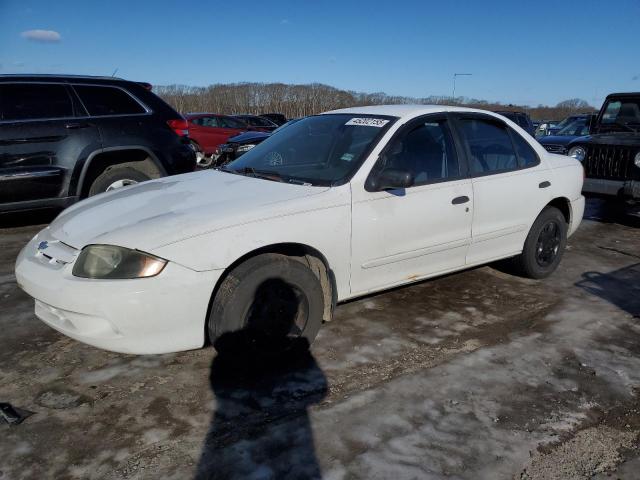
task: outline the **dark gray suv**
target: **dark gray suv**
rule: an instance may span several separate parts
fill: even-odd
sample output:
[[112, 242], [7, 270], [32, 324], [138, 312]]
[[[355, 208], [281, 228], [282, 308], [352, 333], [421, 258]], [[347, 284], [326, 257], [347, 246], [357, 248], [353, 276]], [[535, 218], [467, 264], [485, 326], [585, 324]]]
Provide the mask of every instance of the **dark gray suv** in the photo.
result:
[[196, 163], [195, 153], [189, 143], [187, 125], [183, 117], [152, 92], [149, 84], [108, 77], [53, 76], [49, 75], [0, 75], [0, 212], [49, 207], [65, 207], [83, 198], [123, 186], [159, 177], [194, 171]]

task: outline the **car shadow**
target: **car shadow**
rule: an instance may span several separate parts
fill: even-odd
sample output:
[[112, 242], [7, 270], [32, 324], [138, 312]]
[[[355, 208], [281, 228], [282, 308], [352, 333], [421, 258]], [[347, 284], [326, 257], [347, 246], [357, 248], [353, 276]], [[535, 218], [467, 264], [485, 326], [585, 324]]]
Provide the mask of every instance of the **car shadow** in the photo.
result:
[[225, 334], [216, 344], [218, 352], [212, 363], [210, 373], [210, 385], [214, 396], [215, 410], [202, 450], [196, 473], [196, 479], [273, 478], [321, 478], [321, 473], [316, 456], [312, 429], [309, 418], [309, 408], [323, 400], [327, 393], [327, 379], [310, 352], [307, 340], [300, 339], [284, 354], [273, 356], [251, 354], [247, 349], [241, 349], [243, 331]]
[[630, 227], [640, 228], [640, 211], [637, 207], [633, 208], [618, 200], [593, 197], [587, 197], [585, 206], [584, 219], [586, 219], [602, 223], [608, 223], [617, 224]]
[[582, 279], [574, 285], [589, 293], [605, 300], [635, 317], [640, 318], [640, 263], [638, 263], [607, 273], [590, 271], [582, 274]]

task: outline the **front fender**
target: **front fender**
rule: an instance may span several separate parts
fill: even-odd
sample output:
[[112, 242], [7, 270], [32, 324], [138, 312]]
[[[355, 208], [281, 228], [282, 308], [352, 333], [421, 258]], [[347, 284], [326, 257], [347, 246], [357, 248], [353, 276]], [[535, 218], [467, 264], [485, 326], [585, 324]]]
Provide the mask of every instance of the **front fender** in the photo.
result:
[[339, 205], [257, 221], [218, 230], [189, 238], [154, 249], [151, 253], [197, 271], [224, 270], [242, 257], [254, 251], [273, 245], [291, 243], [307, 246], [319, 251], [326, 259], [335, 277], [338, 297], [343, 298], [349, 294], [351, 221], [351, 210], [349, 202], [345, 201]]

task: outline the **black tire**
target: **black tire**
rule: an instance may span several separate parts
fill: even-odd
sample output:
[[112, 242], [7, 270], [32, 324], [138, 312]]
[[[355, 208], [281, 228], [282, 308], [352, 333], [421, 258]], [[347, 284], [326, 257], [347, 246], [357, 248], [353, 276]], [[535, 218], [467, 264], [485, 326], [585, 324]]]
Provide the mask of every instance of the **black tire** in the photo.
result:
[[271, 253], [253, 257], [234, 268], [222, 282], [214, 298], [207, 324], [210, 341], [219, 352], [233, 350], [261, 355], [279, 354], [303, 344], [307, 347], [313, 342], [321, 326], [324, 308], [324, 299], [321, 283], [313, 272], [302, 262], [293, 257]]
[[513, 259], [513, 265], [518, 273], [528, 278], [537, 279], [545, 278], [555, 271], [560, 262], [567, 243], [567, 223], [563, 214], [556, 207], [546, 207], [540, 214], [532, 226], [526, 239], [522, 253]]
[[148, 176], [136, 169], [129, 167], [112, 166], [108, 168], [99, 175], [92, 183], [87, 196], [92, 196], [101, 193], [106, 192], [109, 187], [115, 183], [121, 181], [134, 183], [138, 183], [150, 180]]

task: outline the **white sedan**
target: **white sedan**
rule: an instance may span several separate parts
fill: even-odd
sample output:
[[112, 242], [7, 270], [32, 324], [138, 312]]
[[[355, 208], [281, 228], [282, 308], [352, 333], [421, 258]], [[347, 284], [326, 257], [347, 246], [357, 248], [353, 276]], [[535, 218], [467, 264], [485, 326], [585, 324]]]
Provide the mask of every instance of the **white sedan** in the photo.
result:
[[313, 341], [323, 321], [330, 321], [336, 302], [513, 256], [514, 269], [531, 278], [544, 278], [557, 268], [568, 238], [580, 224], [584, 208], [582, 165], [571, 157], [550, 154], [522, 129], [502, 116], [484, 111], [454, 107], [401, 105], [351, 108], [308, 117], [280, 131], [223, 168], [158, 179], [89, 198], [68, 209], [27, 244], [18, 257], [15, 274], [20, 287], [35, 299], [35, 313], [43, 322], [74, 339], [109, 350], [130, 353], [162, 353], [198, 348], [210, 341], [218, 347], [227, 338], [239, 338], [259, 350], [284, 348], [289, 340]]

